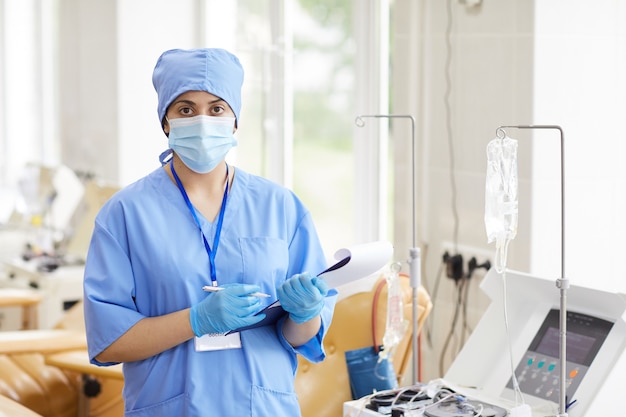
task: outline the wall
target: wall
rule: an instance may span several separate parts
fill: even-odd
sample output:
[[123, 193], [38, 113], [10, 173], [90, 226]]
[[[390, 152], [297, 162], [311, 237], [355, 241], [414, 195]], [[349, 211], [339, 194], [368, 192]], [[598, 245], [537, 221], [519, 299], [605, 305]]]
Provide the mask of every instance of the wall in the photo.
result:
[[62, 161], [76, 171], [96, 173], [103, 179], [116, 183], [119, 179], [118, 137], [119, 127], [117, 111], [119, 74], [117, 48], [118, 33], [114, 30], [116, 26], [117, 12], [116, 2], [102, 2], [91, 0], [61, 0], [58, 4], [59, 45], [56, 54], [56, 64], [59, 76], [58, 90], [59, 136]]
[[[622, 133], [618, 126], [626, 108], [626, 30], [623, 23], [626, 18], [626, 3], [618, 0], [604, 0], [590, 3], [561, 1], [536, 2], [534, 64], [535, 82], [533, 88], [533, 120], [537, 122], [561, 124], [564, 129], [565, 159], [566, 276], [574, 282], [605, 290], [626, 292], [626, 282], [620, 259], [626, 248], [623, 237], [626, 232], [626, 165], [622, 162], [626, 147]], [[535, 222], [530, 270], [544, 272], [550, 276], [560, 276], [559, 253], [558, 228], [553, 227], [558, 217], [559, 202], [553, 199], [560, 186], [554, 182], [555, 175], [551, 175], [558, 166], [558, 141], [552, 133], [550, 139], [537, 138], [533, 150], [537, 186], [533, 195], [533, 215]]]

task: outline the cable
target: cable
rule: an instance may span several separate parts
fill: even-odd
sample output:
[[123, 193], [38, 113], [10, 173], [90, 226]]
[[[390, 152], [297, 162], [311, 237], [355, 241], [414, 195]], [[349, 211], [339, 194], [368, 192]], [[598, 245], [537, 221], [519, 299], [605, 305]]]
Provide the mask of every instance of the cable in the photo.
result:
[[[455, 173], [455, 165], [454, 142], [453, 138], [451, 108], [450, 100], [452, 89], [451, 64], [452, 64], [452, 44], [451, 39], [453, 19], [452, 18], [452, 0], [446, 0], [446, 15], [447, 19], [445, 31], [445, 90], [443, 99], [444, 103], [445, 117], [445, 126], [449, 150], [449, 166], [451, 193], [451, 208], [453, 219], [453, 236], [452, 240], [454, 247], [454, 251], [458, 252], [458, 244], [459, 216], [457, 206], [457, 187]], [[440, 374], [443, 375], [443, 371], [444, 357], [454, 333], [459, 314], [459, 309], [463, 299], [462, 294], [463, 283], [457, 282], [457, 301], [453, 319], [450, 330], [446, 339], [440, 355], [439, 368]], [[429, 316], [426, 328], [428, 345], [433, 348], [432, 331], [432, 324], [434, 321], [434, 309]], [[445, 263], [445, 261], [440, 267], [432, 296], [436, 300], [437, 293], [442, 273]]]
[[461, 305], [462, 297], [462, 284], [457, 283], [457, 300], [453, 317], [449, 332], [444, 343], [440, 356], [439, 367], [440, 375], [444, 375], [444, 363], [445, 355], [449, 346], [450, 342], [454, 335], [456, 326], [458, 319]]
[[[428, 345], [431, 349], [433, 348], [432, 331], [432, 326], [433, 326], [436, 309], [437, 308], [433, 308], [431, 312], [428, 316], [425, 323], [424, 327], [424, 331], [426, 331], [426, 336]], [[433, 291], [431, 294], [431, 299], [436, 301], [440, 282], [442, 277], [445, 263], [441, 262], [440, 266], [436, 277], [435, 284]]]
[[465, 343], [465, 338], [466, 332], [469, 327], [467, 321], [467, 316], [468, 294], [470, 283], [468, 275], [463, 275], [459, 281], [459, 297], [458, 307], [460, 311], [461, 320], [460, 329], [460, 337], [456, 338], [457, 345], [455, 347], [452, 352], [453, 352], [455, 356], [460, 352], [463, 347]]
[[[449, 348], [450, 343], [453, 339], [456, 343], [451, 351], [458, 354], [465, 344], [465, 339], [466, 335], [471, 335], [473, 328], [469, 325], [468, 316], [469, 294], [471, 282], [469, 274], [464, 274], [456, 283], [456, 295], [455, 310], [449, 332], [442, 348], [440, 359], [439, 370], [441, 375], [443, 375], [445, 356]], [[459, 320], [459, 315], [461, 319], [460, 337], [454, 337], [456, 333]], [[428, 340], [431, 348], [432, 346], [431, 333], [427, 333]], [[438, 284], [441, 274], [441, 270], [437, 282]], [[444, 260], [441, 268], [446, 264]]]
[[[449, 168], [451, 192], [451, 208], [453, 219], [453, 241], [455, 253], [457, 251], [458, 241], [459, 219], [457, 204], [457, 192], [455, 172], [455, 160], [451, 114], [452, 113], [450, 99], [452, 88], [451, 70], [452, 58], [452, 44], [451, 40], [452, 28], [452, 0], [446, 0], [446, 15], [447, 19], [445, 31], [445, 50], [446, 54], [445, 61], [445, 90], [444, 94], [445, 122], [449, 152], [449, 158], [450, 164]], [[439, 368], [440, 374], [443, 375], [444, 363], [444, 358], [450, 342], [455, 333], [455, 329], [459, 314], [459, 309], [462, 298], [460, 289], [461, 285], [457, 283], [457, 301], [450, 330], [446, 338], [440, 355]]]
[[446, 9], [447, 23], [445, 33], [446, 54], [445, 67], [445, 86], [444, 101], [446, 121], [446, 129], [449, 148], [451, 197], [451, 207], [454, 221], [453, 230], [453, 242], [455, 246], [455, 251], [458, 244], [459, 216], [457, 206], [457, 190], [455, 172], [455, 159], [452, 127], [450, 97], [452, 89], [451, 72], [452, 50], [451, 34], [452, 32], [452, 0], [446, 1]]
[[467, 309], [469, 304], [468, 299], [471, 282], [469, 274], [463, 278], [465, 282], [464, 286], [463, 303], [463, 313], [462, 315], [463, 319], [463, 323], [461, 337], [461, 349], [464, 345], [465, 341], [465, 334], [471, 335], [473, 329], [469, 325], [468, 320]]

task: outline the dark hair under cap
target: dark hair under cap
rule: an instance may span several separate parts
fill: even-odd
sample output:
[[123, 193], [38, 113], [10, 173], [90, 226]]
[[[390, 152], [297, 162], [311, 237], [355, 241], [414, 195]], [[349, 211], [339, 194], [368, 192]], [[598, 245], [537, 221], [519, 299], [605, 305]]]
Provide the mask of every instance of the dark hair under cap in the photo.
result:
[[230, 106], [238, 123], [241, 106], [241, 89], [243, 82], [244, 71], [238, 58], [226, 50], [217, 48], [198, 48], [189, 50], [177, 49], [165, 51], [159, 58], [153, 72], [152, 81], [158, 96], [158, 110], [159, 121], [162, 123], [168, 107], [180, 95], [188, 91], [205, 91], [222, 99]]

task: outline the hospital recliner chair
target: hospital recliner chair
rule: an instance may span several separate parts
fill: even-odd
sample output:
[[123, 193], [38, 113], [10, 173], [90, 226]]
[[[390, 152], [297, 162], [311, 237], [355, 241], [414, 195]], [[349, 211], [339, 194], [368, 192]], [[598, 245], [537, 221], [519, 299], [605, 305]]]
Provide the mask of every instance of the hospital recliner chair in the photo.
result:
[[[0, 332], [0, 350], [5, 353], [0, 354], [0, 396], [3, 396], [44, 417], [75, 417], [80, 414], [81, 395], [84, 386], [82, 374], [65, 370], [46, 364], [44, 353], [38, 352], [32, 353], [32, 347], [27, 354], [18, 347], [12, 353], [6, 347], [12, 344], [11, 336], [15, 335], [19, 337], [21, 333], [28, 336], [23, 339], [30, 344], [40, 344], [49, 342], [49, 335], [55, 331], [72, 330], [79, 334], [81, 340], [77, 343], [76, 338], [67, 339], [67, 350], [83, 349], [87, 356], [86, 341], [80, 346], [85, 331], [84, 327], [82, 302], [79, 302], [68, 310], [61, 321], [52, 331], [48, 330], [43, 331], [31, 330], [23, 332]], [[115, 379], [98, 378], [97, 381], [100, 385], [100, 393], [88, 401], [88, 417], [123, 417], [124, 404], [121, 394], [123, 381]], [[60, 345], [54, 351], [62, 351], [64, 340], [54, 341]]]
[[36, 413], [31, 410], [12, 400], [7, 397], [0, 395], [0, 417], [42, 417], [41, 415]]
[[[298, 370], [295, 380], [295, 386], [302, 412], [302, 417], [338, 417], [343, 415], [343, 403], [352, 400], [349, 377], [344, 352], [373, 345], [372, 328], [376, 329], [375, 337], [378, 345], [382, 345], [382, 340], [386, 325], [387, 299], [387, 289], [385, 277], [381, 275], [370, 291], [353, 294], [337, 302], [332, 322], [324, 341], [326, 359], [322, 362], [314, 364], [299, 356]], [[392, 358], [393, 366], [400, 386], [408, 368], [412, 361], [412, 327], [409, 323], [406, 333], [397, 347]], [[422, 286], [418, 290], [418, 332], [432, 309], [432, 304], [429, 293]], [[402, 294], [405, 319], [410, 322], [412, 318], [412, 290], [407, 274], [401, 274]], [[373, 306], [377, 297], [376, 308], [373, 315]], [[375, 317], [375, 327], [372, 326], [372, 317]]]

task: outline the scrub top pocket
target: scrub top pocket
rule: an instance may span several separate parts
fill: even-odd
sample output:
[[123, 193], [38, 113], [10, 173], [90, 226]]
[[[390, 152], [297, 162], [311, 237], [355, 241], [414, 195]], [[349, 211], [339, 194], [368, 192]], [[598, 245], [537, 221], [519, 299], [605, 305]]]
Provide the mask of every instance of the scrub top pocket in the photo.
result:
[[184, 417], [188, 416], [189, 405], [186, 394], [182, 394], [168, 400], [152, 405], [138, 409], [129, 411], [125, 411], [125, 417], [172, 417], [170, 416]]
[[257, 386], [252, 386], [251, 405], [251, 417], [299, 417], [301, 414], [299, 404], [295, 393], [283, 392], [276, 391]]

